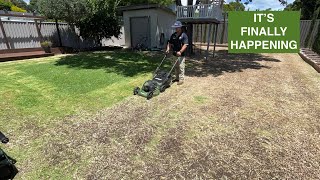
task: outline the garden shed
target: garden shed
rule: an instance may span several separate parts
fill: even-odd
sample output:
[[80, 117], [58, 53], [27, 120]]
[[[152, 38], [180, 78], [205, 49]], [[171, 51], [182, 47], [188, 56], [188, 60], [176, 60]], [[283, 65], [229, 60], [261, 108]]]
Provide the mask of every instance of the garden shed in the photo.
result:
[[137, 44], [142, 44], [146, 47], [151, 48], [164, 48], [168, 39], [169, 39], [174, 30], [171, 28], [172, 24], [176, 21], [176, 15], [174, 11], [167, 7], [162, 6], [157, 4], [148, 4], [150, 5], [127, 6], [118, 8], [120, 12], [122, 12], [124, 26], [125, 44], [126, 47], [136, 47]]

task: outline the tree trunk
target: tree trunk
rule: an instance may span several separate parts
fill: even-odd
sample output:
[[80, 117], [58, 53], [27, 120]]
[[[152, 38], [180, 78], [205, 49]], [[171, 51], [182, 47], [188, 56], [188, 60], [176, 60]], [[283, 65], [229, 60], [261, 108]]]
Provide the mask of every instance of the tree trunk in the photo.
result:
[[188, 43], [187, 53], [189, 56], [193, 54], [193, 24], [188, 23], [187, 26], [187, 30], [188, 42], [189, 44]]
[[[191, 55], [193, 54], [193, 24], [189, 23], [188, 22], [187, 29], [188, 41], [189, 43], [187, 51], [188, 53], [186, 54]], [[188, 0], [187, 2], [188, 4], [186, 5], [193, 5], [193, 0]]]
[[59, 47], [62, 47], [62, 43], [61, 36], [59, 28], [58, 20], [56, 19], [55, 18], [55, 22], [58, 35], [59, 43]]
[[224, 0], [221, 0], [220, 3], [220, 7], [223, 11], [223, 8]]

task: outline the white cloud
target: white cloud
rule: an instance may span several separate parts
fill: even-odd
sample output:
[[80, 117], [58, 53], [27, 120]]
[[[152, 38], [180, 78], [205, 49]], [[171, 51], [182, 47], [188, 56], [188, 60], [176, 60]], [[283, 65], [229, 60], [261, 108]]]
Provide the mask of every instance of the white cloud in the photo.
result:
[[[258, 9], [263, 10], [270, 8], [273, 10], [283, 10], [285, 6], [281, 5], [279, 1], [277, 0], [252, 0], [253, 2], [247, 5], [245, 5], [246, 9], [254, 10]], [[288, 4], [293, 2], [295, 0], [287, 0]], [[227, 3], [236, 1], [234, 0], [226, 0]]]

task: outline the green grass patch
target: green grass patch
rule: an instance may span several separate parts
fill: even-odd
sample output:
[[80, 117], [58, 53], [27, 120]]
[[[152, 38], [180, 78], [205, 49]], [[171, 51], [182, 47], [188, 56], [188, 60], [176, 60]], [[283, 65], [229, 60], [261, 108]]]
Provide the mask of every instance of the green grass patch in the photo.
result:
[[[0, 64], [0, 106], [0, 121], [3, 131], [12, 138], [12, 146], [6, 148], [12, 156], [16, 158], [20, 167], [25, 166], [29, 168], [20, 174], [21, 178], [34, 179], [52, 177], [50, 178], [60, 177], [63, 173], [53, 167], [45, 167], [42, 161], [45, 146], [47, 140], [42, 131], [46, 128], [54, 127], [58, 123], [64, 123], [65, 116], [73, 115], [82, 112], [94, 112], [101, 109], [106, 108], [132, 95], [134, 86], [141, 86], [146, 79], [151, 78], [151, 74], [156, 68], [161, 59], [161, 57], [147, 55], [136, 53], [120, 51], [114, 52], [105, 52], [81, 53], [77, 55], [67, 56], [59, 56], [26, 61], [4, 63]], [[33, 167], [28, 167], [28, 162], [31, 158], [33, 162], [29, 165]], [[27, 144], [17, 144], [18, 140]], [[26, 148], [22, 151], [18, 146]], [[79, 167], [73, 167], [74, 170]]]
[[207, 97], [201, 96], [194, 96], [194, 98], [195, 102], [200, 103], [205, 103], [207, 99]]
[[115, 53], [109, 52], [104, 53], [85, 53], [78, 55], [53, 58], [47, 60], [34, 62], [1, 64], [0, 89], [1, 98], [0, 103], [0, 114], [4, 115], [8, 113], [6, 106], [23, 116], [35, 116], [47, 119], [59, 117], [75, 113], [80, 110], [92, 111], [109, 106], [132, 94], [132, 89], [136, 86], [140, 86], [143, 81], [156, 66], [158, 62], [150, 57], [139, 54], [120, 52]]

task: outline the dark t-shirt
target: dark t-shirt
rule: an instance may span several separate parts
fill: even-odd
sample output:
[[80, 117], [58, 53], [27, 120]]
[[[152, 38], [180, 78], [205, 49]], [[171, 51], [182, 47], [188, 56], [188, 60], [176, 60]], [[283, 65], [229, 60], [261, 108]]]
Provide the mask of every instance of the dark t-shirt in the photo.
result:
[[[173, 45], [173, 51], [177, 51], [176, 52], [181, 50], [182, 46], [186, 44], [187, 46], [188, 44], [188, 35], [187, 37], [186, 33], [182, 33], [178, 38], [178, 36], [177, 32], [176, 32], [172, 34], [170, 38], [169, 43]], [[182, 56], [185, 56], [185, 52], [184, 53], [183, 51]]]

